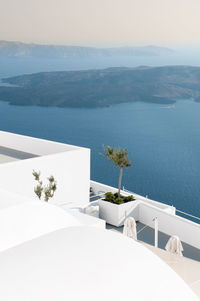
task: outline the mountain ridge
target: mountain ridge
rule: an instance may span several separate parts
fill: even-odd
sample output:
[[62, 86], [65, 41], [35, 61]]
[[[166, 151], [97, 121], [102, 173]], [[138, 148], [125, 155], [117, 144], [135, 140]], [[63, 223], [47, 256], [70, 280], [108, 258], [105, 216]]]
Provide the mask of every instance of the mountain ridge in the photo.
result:
[[64, 45], [50, 45], [31, 43], [26, 43], [15, 41], [8, 41], [0, 40], [0, 56], [5, 57], [22, 57], [61, 58], [90, 58], [126, 56], [153, 56], [166, 55], [171, 55], [175, 52], [169, 48], [156, 46], [152, 45], [142, 46], [131, 46], [103, 48], [93, 47], [80, 46]]

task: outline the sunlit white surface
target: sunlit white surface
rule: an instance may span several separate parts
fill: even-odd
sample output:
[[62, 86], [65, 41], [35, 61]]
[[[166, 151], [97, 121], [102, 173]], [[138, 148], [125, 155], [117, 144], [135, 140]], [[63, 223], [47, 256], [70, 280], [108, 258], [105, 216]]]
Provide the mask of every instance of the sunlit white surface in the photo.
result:
[[150, 251], [143, 246], [129, 238], [110, 231], [86, 227], [73, 227], [65, 229], [59, 230], [33, 240], [22, 245], [8, 250], [4, 252], [0, 255], [0, 280], [1, 286], [0, 295], [0, 299], [6, 301], [31, 301], [35, 300], [62, 301], [70, 300], [105, 301], [131, 300], [144, 301], [150, 300], [159, 301], [167, 301], [172, 300], [189, 301], [198, 300], [197, 298], [185, 283], [177, 274], [162, 261]]
[[60, 208], [53, 205], [47, 204], [41, 201], [28, 201], [22, 203], [15, 206], [11, 206], [7, 208], [0, 210], [0, 251], [3, 251], [7, 249], [45, 234], [60, 229], [73, 226], [77, 226], [81, 224], [77, 219], [66, 211]]
[[11, 192], [0, 188], [0, 210], [10, 207], [15, 206], [19, 204], [33, 201], [33, 199], [26, 197], [22, 195]]

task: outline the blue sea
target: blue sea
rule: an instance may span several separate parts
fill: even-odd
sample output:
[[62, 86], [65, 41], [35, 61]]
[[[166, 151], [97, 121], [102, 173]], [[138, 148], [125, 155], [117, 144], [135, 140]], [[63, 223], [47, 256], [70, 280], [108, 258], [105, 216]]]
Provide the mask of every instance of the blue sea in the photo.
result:
[[[191, 100], [180, 100], [173, 106], [151, 104], [139, 102], [113, 106], [108, 108], [88, 109], [55, 108], [11, 106], [6, 102], [0, 101], [0, 130], [8, 131], [62, 142], [91, 148], [91, 179], [111, 185], [117, 186], [119, 170], [115, 167], [100, 154], [103, 152], [102, 145], [109, 145], [127, 148], [132, 166], [124, 171], [123, 185], [127, 189], [161, 202], [171, 204], [181, 210], [200, 217], [200, 104], [196, 103]], [[12, 63], [0, 61], [0, 78], [14, 75], [39, 71], [78, 69], [78, 62], [76, 67], [72, 68], [63, 64], [52, 66], [47, 60], [45, 64], [23, 64], [19, 61]], [[84, 69], [84, 65], [79, 69]]]

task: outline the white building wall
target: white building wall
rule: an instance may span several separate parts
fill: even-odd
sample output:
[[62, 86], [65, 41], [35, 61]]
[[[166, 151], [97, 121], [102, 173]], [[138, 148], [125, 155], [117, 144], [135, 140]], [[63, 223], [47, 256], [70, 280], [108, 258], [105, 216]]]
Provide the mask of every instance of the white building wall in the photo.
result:
[[77, 149], [57, 154], [49, 155], [42, 157], [7, 163], [5, 164], [0, 164], [0, 188], [25, 196], [32, 198], [35, 197], [34, 190], [35, 181], [32, 172], [34, 168], [37, 171], [41, 171], [41, 178], [45, 181], [48, 176], [53, 175], [57, 182], [57, 189], [53, 200], [51, 201], [58, 203], [84, 203], [88, 202], [89, 198], [90, 174], [90, 149], [78, 148]]

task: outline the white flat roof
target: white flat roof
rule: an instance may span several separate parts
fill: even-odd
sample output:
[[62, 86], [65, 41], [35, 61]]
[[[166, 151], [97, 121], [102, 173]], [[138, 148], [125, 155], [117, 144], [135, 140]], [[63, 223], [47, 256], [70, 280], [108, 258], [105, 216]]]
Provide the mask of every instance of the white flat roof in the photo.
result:
[[5, 155], [0, 154], [0, 165], [2, 163], [6, 163], [16, 161], [18, 161], [18, 159]]
[[34, 301], [42, 301], [46, 300], [51, 301], [64, 301], [68, 300], [73, 301], [81, 300], [88, 301], [115, 301], [130, 300], [145, 301], [149, 300], [160, 301], [178, 300], [183, 301], [195, 301], [199, 300], [181, 278], [167, 265], [159, 258], [143, 246], [126, 237], [110, 231], [89, 227], [72, 227], [53, 232], [8, 250], [0, 254], [0, 280], [1, 286], [0, 295], [0, 299], [6, 301]]
[[63, 152], [72, 151], [82, 149], [82, 147], [71, 145], [53, 141], [47, 140], [16, 134], [3, 131], [0, 131], [0, 147], [6, 148], [10, 149], [14, 151], [18, 151], [26, 153], [35, 155], [36, 156], [41, 156], [55, 154]]
[[31, 158], [36, 157], [36, 156], [30, 153], [27, 153], [13, 149], [8, 148], [0, 145], [0, 164], [3, 163], [12, 162], [14, 161], [27, 159]]

